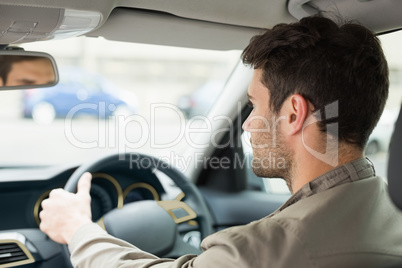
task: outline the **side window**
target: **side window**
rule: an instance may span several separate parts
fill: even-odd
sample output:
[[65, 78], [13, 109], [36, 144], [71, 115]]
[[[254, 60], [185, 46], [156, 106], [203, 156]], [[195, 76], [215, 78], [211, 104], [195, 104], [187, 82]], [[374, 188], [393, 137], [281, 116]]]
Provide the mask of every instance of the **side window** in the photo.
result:
[[369, 139], [366, 149], [366, 155], [373, 163], [375, 167], [377, 175], [387, 180], [388, 153], [389, 149], [390, 141], [394, 128], [395, 123], [401, 106], [402, 94], [402, 55], [400, 52], [400, 48], [402, 45], [402, 31], [395, 32], [379, 36], [385, 56], [388, 62], [389, 70], [389, 82], [390, 82], [388, 99], [383, 113], [376, 127], [369, 138]]

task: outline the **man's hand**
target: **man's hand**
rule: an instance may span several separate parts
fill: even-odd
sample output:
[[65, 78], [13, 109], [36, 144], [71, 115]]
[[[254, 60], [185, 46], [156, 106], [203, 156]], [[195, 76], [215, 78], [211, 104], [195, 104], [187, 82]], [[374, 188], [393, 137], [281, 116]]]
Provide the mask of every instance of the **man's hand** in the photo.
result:
[[91, 181], [92, 177], [90, 173], [86, 172], [81, 177], [76, 188], [78, 189], [76, 194], [70, 193], [62, 189], [56, 189], [51, 191], [48, 198], [42, 202], [42, 210], [39, 215], [41, 220], [40, 229], [56, 242], [64, 244], [68, 244], [70, 241], [73, 235], [81, 226], [92, 222], [91, 217], [91, 209], [90, 205], [91, 201], [90, 193]]

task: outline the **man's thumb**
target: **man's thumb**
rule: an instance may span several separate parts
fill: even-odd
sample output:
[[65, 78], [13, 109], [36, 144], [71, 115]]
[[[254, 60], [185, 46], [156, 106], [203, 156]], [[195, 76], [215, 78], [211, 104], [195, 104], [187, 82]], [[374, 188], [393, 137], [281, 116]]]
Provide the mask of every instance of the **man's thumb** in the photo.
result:
[[90, 191], [91, 185], [92, 176], [91, 173], [87, 172], [85, 172], [81, 177], [78, 182], [77, 189], [77, 194], [82, 194], [89, 195]]

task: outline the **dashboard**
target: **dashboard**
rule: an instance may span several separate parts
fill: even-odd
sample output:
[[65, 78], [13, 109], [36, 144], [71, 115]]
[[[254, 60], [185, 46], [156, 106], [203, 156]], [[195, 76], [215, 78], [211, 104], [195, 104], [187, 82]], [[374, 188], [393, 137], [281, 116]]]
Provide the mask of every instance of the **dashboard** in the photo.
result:
[[[63, 188], [71, 175], [77, 168], [77, 166], [60, 166], [60, 167], [0, 169], [0, 208], [3, 220], [0, 223], [0, 230], [4, 230], [20, 228], [38, 228], [40, 223], [39, 216], [41, 209], [41, 202], [48, 197], [51, 190], [57, 188]], [[129, 203], [145, 200], [165, 200], [174, 199], [181, 191], [173, 182], [172, 180], [162, 173], [154, 172], [143, 172], [142, 174], [137, 171], [135, 173], [130, 170], [117, 167], [110, 168], [93, 173], [93, 177], [90, 194], [91, 194], [91, 204], [93, 221], [97, 221], [105, 214], [115, 208], [120, 208]]]
[[[39, 230], [41, 205], [42, 201], [47, 198], [51, 190], [57, 188], [63, 188], [73, 173], [80, 166], [74, 165], [51, 167], [14, 167], [0, 168], [0, 210], [3, 216], [0, 225], [0, 267], [18, 266], [44, 268], [58, 267], [63, 268], [71, 268], [67, 248], [54, 242]], [[92, 219], [95, 223], [109, 212], [130, 203], [146, 200], [153, 200], [157, 201], [172, 200], [182, 193], [181, 189], [165, 174], [156, 170], [132, 170], [123, 165], [117, 164], [106, 168], [102, 168], [94, 172], [90, 192], [91, 197]], [[189, 222], [179, 225], [180, 235], [185, 243], [192, 245], [197, 252], [200, 241], [200, 233], [193, 231], [198, 229]], [[99, 224], [103, 223], [102, 219]]]

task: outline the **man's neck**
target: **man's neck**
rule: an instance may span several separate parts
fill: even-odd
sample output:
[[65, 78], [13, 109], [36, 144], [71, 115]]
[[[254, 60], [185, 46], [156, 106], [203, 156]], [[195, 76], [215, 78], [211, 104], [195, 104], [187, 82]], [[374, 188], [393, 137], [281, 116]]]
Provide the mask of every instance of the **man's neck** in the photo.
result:
[[299, 190], [307, 183], [324, 174], [332, 170], [349, 162], [359, 159], [363, 157], [363, 152], [356, 150], [352, 150], [342, 154], [339, 153], [337, 165], [331, 165], [324, 162], [318, 159], [309, 153], [304, 154], [300, 155], [296, 161], [292, 178], [290, 178], [291, 185], [290, 190], [292, 194], [296, 193]]

